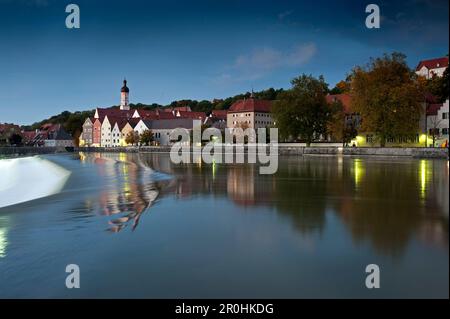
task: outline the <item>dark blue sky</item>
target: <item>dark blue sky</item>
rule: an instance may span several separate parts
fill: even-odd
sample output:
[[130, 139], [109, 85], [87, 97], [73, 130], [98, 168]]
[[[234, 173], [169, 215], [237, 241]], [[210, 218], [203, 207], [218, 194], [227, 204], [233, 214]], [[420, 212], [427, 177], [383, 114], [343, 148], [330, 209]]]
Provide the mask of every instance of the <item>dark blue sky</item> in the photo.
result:
[[[198, 99], [223, 98], [243, 92], [268, 88], [288, 88], [292, 78], [303, 73], [318, 75], [323, 74], [331, 86], [344, 77], [354, 66], [366, 63], [373, 56], [380, 56], [383, 52], [401, 51], [407, 55], [410, 66], [414, 67], [420, 59], [439, 57], [448, 54], [448, 0], [366, 1], [300, 1], [231, 1], [179, 1], [120, 1], [0, 0], [0, 111], [0, 121], [28, 124], [65, 110], [75, 111], [118, 104], [122, 79], [126, 76], [130, 89], [130, 102], [155, 103], [166, 104], [181, 98]], [[365, 6], [370, 3], [376, 3], [381, 7], [382, 22], [379, 30], [365, 28]], [[81, 28], [76, 30], [65, 29], [65, 6], [70, 3], [79, 4], [81, 12]]]

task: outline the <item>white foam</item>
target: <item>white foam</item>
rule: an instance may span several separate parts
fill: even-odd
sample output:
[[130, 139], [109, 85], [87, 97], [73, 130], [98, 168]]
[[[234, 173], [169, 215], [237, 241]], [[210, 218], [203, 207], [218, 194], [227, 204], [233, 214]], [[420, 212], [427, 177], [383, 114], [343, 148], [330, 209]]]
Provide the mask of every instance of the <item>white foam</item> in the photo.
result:
[[61, 191], [68, 179], [71, 173], [67, 170], [45, 159], [38, 157], [25, 157], [27, 158], [6, 159], [0, 160], [0, 208], [13, 205], [56, 194]]

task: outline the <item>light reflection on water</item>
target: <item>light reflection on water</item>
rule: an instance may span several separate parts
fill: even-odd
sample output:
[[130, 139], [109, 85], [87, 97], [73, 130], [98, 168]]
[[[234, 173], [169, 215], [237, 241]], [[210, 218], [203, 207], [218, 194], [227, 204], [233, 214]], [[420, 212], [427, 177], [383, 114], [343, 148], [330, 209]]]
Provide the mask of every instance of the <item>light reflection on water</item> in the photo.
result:
[[[63, 192], [54, 196], [0, 210], [0, 297], [213, 297], [415, 297], [448, 297], [448, 161], [401, 159], [363, 159], [339, 157], [281, 157], [277, 175], [260, 175], [257, 165], [200, 164], [195, 158], [192, 165], [172, 165], [167, 154], [95, 154], [81, 153], [76, 156], [51, 156], [47, 158], [74, 172]], [[62, 287], [64, 272], [49, 277], [48, 271], [62, 268], [71, 262], [80, 264], [90, 289], [69, 292]], [[383, 289], [375, 293], [364, 289], [364, 266], [369, 263], [379, 263], [384, 273]], [[36, 282], [44, 285], [38, 292], [29, 288]], [[133, 269], [124, 279], [120, 274], [124, 268]]]

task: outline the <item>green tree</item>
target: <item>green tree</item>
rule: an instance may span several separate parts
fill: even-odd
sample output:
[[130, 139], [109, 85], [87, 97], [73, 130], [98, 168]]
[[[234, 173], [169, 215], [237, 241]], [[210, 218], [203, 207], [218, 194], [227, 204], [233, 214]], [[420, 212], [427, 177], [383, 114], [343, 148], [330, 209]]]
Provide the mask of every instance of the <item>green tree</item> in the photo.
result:
[[125, 139], [125, 142], [130, 145], [130, 144], [133, 145], [137, 144], [139, 141], [139, 135], [138, 133], [134, 131], [130, 131], [127, 135]]
[[442, 77], [436, 76], [434, 76], [426, 81], [426, 90], [434, 96], [442, 103], [449, 97], [449, 79], [448, 66]]
[[415, 75], [408, 67], [406, 61], [406, 56], [400, 53], [393, 53], [390, 55], [385, 55], [380, 58], [372, 59], [366, 67], [356, 67], [353, 72], [352, 77], [352, 106], [355, 112], [358, 112], [362, 118], [362, 131], [371, 132], [377, 135], [381, 146], [384, 147], [388, 138], [403, 137], [412, 137], [416, 135], [419, 127], [419, 122], [424, 110], [422, 105], [423, 97], [423, 88]]
[[22, 137], [21, 135], [17, 133], [13, 133], [10, 137], [9, 140], [10, 145], [15, 146], [21, 146], [22, 144]]
[[344, 112], [344, 107], [340, 101], [336, 101], [330, 105], [331, 114], [328, 121], [327, 125], [328, 133], [330, 133], [333, 140], [342, 142], [344, 146], [349, 144], [353, 138], [355, 138], [357, 134], [357, 130], [356, 127], [357, 125], [355, 116]]
[[150, 143], [154, 141], [154, 135], [152, 131], [150, 130], [145, 130], [140, 136], [140, 144], [147, 145], [147, 147]]
[[321, 75], [318, 79], [310, 75], [303, 75], [292, 80], [292, 89], [281, 93], [278, 100], [273, 105], [272, 111], [278, 127], [280, 131], [280, 136], [284, 139], [291, 138], [296, 139], [300, 137], [309, 146], [314, 139], [316, 135], [325, 134], [330, 111], [325, 98], [328, 87]]

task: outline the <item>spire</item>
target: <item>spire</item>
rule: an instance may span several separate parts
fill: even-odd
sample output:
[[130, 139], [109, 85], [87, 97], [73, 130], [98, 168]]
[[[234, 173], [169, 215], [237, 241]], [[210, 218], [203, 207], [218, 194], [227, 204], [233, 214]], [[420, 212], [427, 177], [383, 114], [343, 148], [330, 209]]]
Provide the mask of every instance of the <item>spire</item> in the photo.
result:
[[127, 86], [127, 82], [126, 78], [124, 78], [123, 83], [123, 87], [121, 88], [121, 92], [124, 92], [128, 93], [129, 92], [129, 88]]
[[253, 87], [252, 86], [250, 98], [253, 99], [255, 98], [254, 95]]

